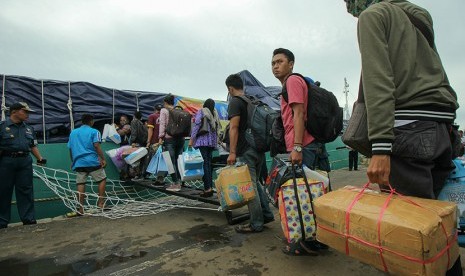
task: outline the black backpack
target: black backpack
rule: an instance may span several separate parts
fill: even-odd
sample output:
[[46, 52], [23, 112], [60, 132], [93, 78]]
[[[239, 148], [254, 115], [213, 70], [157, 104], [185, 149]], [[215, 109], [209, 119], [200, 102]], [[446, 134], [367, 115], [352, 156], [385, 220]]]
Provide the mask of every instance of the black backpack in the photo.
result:
[[265, 103], [261, 101], [250, 96], [237, 96], [247, 103], [247, 128], [246, 132], [245, 137], [249, 145], [253, 148], [259, 152], [265, 152], [269, 151], [272, 139], [272, 127], [274, 122], [279, 115], [279, 111], [274, 110]]
[[[324, 143], [332, 142], [338, 137], [342, 130], [343, 126], [343, 110], [339, 105], [337, 99], [333, 93], [311, 83], [303, 76], [296, 73], [290, 75], [296, 75], [302, 78], [306, 82], [308, 89], [308, 99], [306, 127], [307, 131], [319, 142]], [[281, 95], [286, 102], [288, 102], [288, 93], [286, 87], [286, 83], [284, 83]]]
[[168, 123], [166, 129], [166, 133], [175, 138], [178, 137], [185, 137], [190, 136], [192, 119], [192, 115], [188, 112], [183, 110], [182, 107], [177, 106], [170, 110], [169, 109], [169, 114]]

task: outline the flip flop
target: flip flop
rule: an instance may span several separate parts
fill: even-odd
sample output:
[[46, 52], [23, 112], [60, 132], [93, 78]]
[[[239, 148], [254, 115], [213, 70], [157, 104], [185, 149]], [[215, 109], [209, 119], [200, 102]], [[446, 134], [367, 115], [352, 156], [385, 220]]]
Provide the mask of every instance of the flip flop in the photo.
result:
[[235, 231], [238, 233], [245, 233], [243, 234], [252, 233], [258, 233], [263, 231], [259, 231], [252, 228], [250, 224], [246, 224], [244, 225], [239, 225], [235, 227]]
[[77, 217], [82, 216], [83, 216], [83, 215], [77, 212], [68, 212], [70, 213], [66, 213], [66, 217], [69, 218]]

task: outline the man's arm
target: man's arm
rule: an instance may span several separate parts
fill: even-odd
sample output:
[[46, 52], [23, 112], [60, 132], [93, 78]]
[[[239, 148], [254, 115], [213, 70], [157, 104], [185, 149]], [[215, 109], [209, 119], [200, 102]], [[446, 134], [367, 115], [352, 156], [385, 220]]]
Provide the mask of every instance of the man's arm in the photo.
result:
[[240, 116], [235, 116], [230, 119], [230, 125], [229, 134], [230, 146], [229, 155], [227, 160], [227, 164], [229, 165], [233, 165], [236, 161], [236, 154], [239, 130]]
[[39, 164], [43, 159], [40, 153], [38, 148], [36, 147], [38, 146], [35, 146], [31, 148], [31, 152], [35, 157]]
[[93, 144], [96, 151], [98, 155], [101, 167], [104, 168], [105, 168], [106, 164], [105, 158], [103, 154], [103, 151], [101, 150], [100, 143], [98, 142], [96, 142]]
[[386, 26], [383, 15], [376, 13], [368, 13], [364, 12], [359, 16], [358, 30], [359, 44], [362, 61], [363, 89], [368, 116], [368, 134], [372, 147], [373, 154], [367, 172], [368, 177], [370, 182], [380, 184], [388, 184], [390, 172], [390, 157], [392, 144], [394, 137], [394, 120], [395, 98], [394, 94], [396, 87], [394, 80], [395, 73], [392, 69], [391, 62], [388, 50], [388, 43], [385, 35], [386, 31]]
[[147, 130], [148, 135], [147, 138], [146, 145], [147, 147], [151, 145], [150, 144], [153, 134], [154, 126], [152, 125], [148, 125]]
[[[306, 111], [303, 103], [292, 103], [291, 107], [293, 111], [294, 135], [294, 145], [302, 146], [303, 139], [305, 128], [305, 123]], [[297, 152], [293, 150], [291, 153], [290, 158], [292, 163], [295, 164], [299, 164], [299, 166], [302, 162], [303, 157], [302, 156], [302, 152]]]

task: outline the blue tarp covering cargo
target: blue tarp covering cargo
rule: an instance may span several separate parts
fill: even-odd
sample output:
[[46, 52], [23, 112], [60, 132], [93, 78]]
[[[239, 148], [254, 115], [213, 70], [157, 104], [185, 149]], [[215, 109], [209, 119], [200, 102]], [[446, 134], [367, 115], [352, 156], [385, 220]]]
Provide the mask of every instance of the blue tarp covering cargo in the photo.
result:
[[[32, 125], [36, 131], [37, 137], [40, 143], [66, 142], [71, 128], [80, 126], [80, 118], [85, 113], [92, 113], [96, 122], [95, 127], [101, 130], [105, 123], [118, 122], [118, 117], [124, 114], [131, 116], [137, 110], [141, 110], [144, 119], [152, 112], [155, 105], [162, 102], [167, 93], [158, 92], [123, 90], [113, 89], [95, 85], [87, 82], [70, 82], [50, 80], [39, 80], [22, 76], [0, 75], [1, 80], [0, 87], [2, 93], [1, 104], [3, 121], [8, 114], [7, 107], [18, 101], [26, 101], [35, 112], [30, 113], [28, 123]], [[252, 95], [262, 100], [274, 108], [279, 109], [279, 103], [276, 96], [281, 92], [281, 87], [266, 87], [262, 84], [248, 71], [239, 72], [244, 81], [246, 94]], [[176, 103], [193, 114], [202, 107], [203, 101], [185, 97], [176, 94]], [[216, 101], [216, 106], [222, 120], [227, 120], [227, 102]]]

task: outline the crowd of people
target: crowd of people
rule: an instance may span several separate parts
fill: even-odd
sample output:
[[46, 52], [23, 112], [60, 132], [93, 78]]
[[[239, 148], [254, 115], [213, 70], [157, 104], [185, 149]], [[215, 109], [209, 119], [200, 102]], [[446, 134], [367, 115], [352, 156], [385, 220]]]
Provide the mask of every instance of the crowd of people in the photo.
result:
[[[346, 0], [347, 11], [358, 19], [358, 39], [362, 64], [361, 83], [360, 88], [365, 100], [368, 124], [368, 135], [372, 149], [372, 158], [367, 170], [369, 180], [388, 190], [388, 184], [404, 195], [436, 199], [450, 172], [453, 168], [451, 160], [460, 153], [455, 153], [451, 143], [451, 125], [455, 118], [458, 106], [456, 93], [450, 85], [438, 53], [435, 47], [431, 17], [425, 9], [403, 0]], [[32, 170], [30, 152], [43, 164], [44, 160], [37, 149], [33, 129], [25, 123], [30, 110], [26, 103], [18, 103], [10, 106], [10, 118], [0, 124], [0, 148], [2, 155], [0, 162], [0, 173], [3, 179], [0, 188], [0, 228], [6, 227], [10, 219], [11, 195], [15, 186], [20, 217], [24, 224], [35, 223], [32, 189]], [[330, 170], [327, 152], [324, 145], [315, 139], [305, 127], [305, 122], [308, 99], [307, 85], [301, 77], [292, 75], [295, 63], [295, 56], [289, 49], [279, 48], [272, 52], [271, 68], [273, 75], [287, 88], [288, 101], [281, 100], [281, 112], [285, 133], [285, 144], [292, 163], [326, 171]], [[239, 161], [247, 163], [257, 197], [248, 203], [250, 223], [234, 227], [238, 233], [256, 233], [264, 230], [264, 224], [275, 220], [258, 179], [263, 167], [264, 155], [248, 145], [245, 136], [247, 125], [247, 103], [238, 96], [244, 95], [244, 83], [238, 74], [231, 74], [225, 82], [230, 97], [228, 111], [230, 123], [228, 164], [234, 164]], [[168, 151], [176, 171], [170, 176], [174, 183], [166, 189], [178, 190], [182, 187], [176, 157], [184, 151], [184, 137], [172, 137], [166, 131], [170, 110], [174, 108], [174, 95], [167, 95], [163, 101], [163, 107], [155, 105], [155, 113], [149, 116], [147, 125], [142, 124], [141, 112], [136, 112], [131, 123], [125, 115], [121, 117], [118, 131], [124, 144], [143, 147], [157, 145]], [[104, 208], [102, 198], [105, 185], [105, 160], [99, 145], [99, 134], [91, 128], [93, 121], [91, 115], [84, 115], [82, 119], [83, 125], [71, 133], [68, 145], [74, 170], [78, 172], [77, 184], [79, 193], [83, 193], [85, 180], [88, 175], [100, 183], [98, 207]], [[212, 152], [218, 143], [219, 123], [213, 100], [208, 99], [196, 114], [190, 139], [189, 146], [199, 148], [204, 160], [204, 181], [205, 189], [201, 196], [212, 196]], [[285, 248], [285, 253], [296, 255], [306, 253], [313, 255], [326, 246], [317, 242], [300, 241]], [[459, 257], [446, 275], [463, 275]], [[202, 134], [198, 133], [203, 120], [209, 120], [209, 132]], [[357, 170], [356, 161], [352, 167]]]

